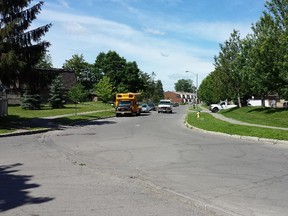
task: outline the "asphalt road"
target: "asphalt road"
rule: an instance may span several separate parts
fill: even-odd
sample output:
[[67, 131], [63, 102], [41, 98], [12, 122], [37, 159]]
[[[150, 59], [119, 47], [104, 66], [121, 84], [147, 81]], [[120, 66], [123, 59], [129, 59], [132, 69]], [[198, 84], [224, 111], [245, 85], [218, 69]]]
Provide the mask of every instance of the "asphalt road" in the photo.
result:
[[184, 120], [187, 107], [178, 107], [173, 114], [159, 114], [155, 112], [137, 117], [124, 117], [99, 120], [85, 124], [43, 134], [27, 135], [23, 136], [0, 138], [0, 215], [27, 215], [31, 216], [70, 215], [122, 215], [195, 216], [231, 215], [236, 216], [288, 216], [288, 146], [256, 142], [205, 133], [184, 127]]

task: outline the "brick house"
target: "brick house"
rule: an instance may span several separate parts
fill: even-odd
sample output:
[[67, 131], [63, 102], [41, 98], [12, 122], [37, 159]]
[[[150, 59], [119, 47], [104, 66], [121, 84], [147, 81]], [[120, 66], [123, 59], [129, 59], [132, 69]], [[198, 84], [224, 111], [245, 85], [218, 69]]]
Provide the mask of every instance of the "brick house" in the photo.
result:
[[180, 92], [166, 91], [168, 92], [164, 92], [164, 99], [171, 99], [173, 103], [186, 103], [195, 102], [196, 98], [196, 94], [194, 93]]
[[[63, 83], [64, 85], [64, 90], [66, 94], [69, 91], [71, 87], [75, 85], [77, 80], [76, 76], [73, 70], [69, 70], [58, 68], [51, 68], [47, 69], [36, 69], [41, 73], [46, 74], [49, 80], [46, 84], [47, 85], [43, 87], [40, 93], [41, 98], [44, 103], [48, 101], [49, 95], [49, 88], [53, 79], [58, 75], [60, 75]], [[20, 86], [16, 89], [10, 90], [7, 95], [9, 104], [20, 104], [20, 100], [21, 94], [24, 90], [22, 86]], [[67, 99], [68, 102], [68, 98], [67, 97], [65, 100]]]

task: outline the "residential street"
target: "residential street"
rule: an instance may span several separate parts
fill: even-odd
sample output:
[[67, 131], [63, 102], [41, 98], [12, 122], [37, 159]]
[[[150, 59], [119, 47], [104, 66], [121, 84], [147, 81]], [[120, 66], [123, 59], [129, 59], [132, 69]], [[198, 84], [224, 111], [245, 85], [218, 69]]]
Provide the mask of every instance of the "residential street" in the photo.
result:
[[0, 138], [0, 214], [10, 216], [22, 215], [37, 216], [64, 215], [109, 215], [178, 216], [217, 216], [288, 216], [288, 145], [265, 143], [243, 140], [199, 131], [187, 128], [184, 124], [187, 106], [181, 106], [174, 109], [174, 113], [170, 114], [153, 112], [136, 117], [124, 117], [104, 119], [77, 126], [65, 128], [40, 134]]

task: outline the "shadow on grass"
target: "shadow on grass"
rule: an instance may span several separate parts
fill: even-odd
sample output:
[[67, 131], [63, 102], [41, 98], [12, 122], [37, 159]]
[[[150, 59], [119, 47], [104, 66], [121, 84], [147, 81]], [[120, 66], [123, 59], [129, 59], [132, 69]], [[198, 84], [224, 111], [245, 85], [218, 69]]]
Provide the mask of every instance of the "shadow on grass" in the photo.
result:
[[39, 204], [51, 201], [55, 198], [45, 197], [33, 197], [28, 194], [31, 193], [27, 191], [41, 186], [39, 184], [31, 183], [27, 183], [30, 182], [33, 176], [27, 175], [17, 175], [16, 172], [20, 170], [14, 169], [24, 164], [17, 163], [19, 164], [5, 165], [0, 166], [0, 189], [1, 187], [0, 194], [0, 213], [6, 211], [25, 205], [30, 204]]
[[238, 108], [240, 107], [237, 107], [233, 108], [221, 111], [221, 113], [229, 113], [239, 109], [244, 110], [242, 109], [247, 109], [246, 112], [247, 113], [257, 113], [270, 114], [286, 112], [288, 113], [288, 109], [283, 108], [279, 108], [263, 107], [246, 107]]
[[38, 129], [44, 128], [61, 129], [61, 126], [74, 125], [94, 125], [113, 124], [117, 122], [112, 121], [103, 121], [102, 116], [89, 115], [64, 117], [52, 119], [40, 118], [29, 118], [21, 117], [14, 115], [9, 115], [9, 116], [1, 118], [1, 124], [0, 129], [3, 130], [10, 130], [27, 129], [40, 128]]
[[0, 129], [9, 130], [15, 130], [27, 127], [27, 126], [26, 122], [29, 121], [30, 118], [20, 117], [16, 115], [7, 115], [9, 116], [1, 117], [1, 122]]
[[253, 112], [257, 112], [259, 113], [261, 112], [265, 114], [271, 114], [278, 113], [287, 112], [287, 109], [281, 108], [274, 108], [264, 107], [266, 108], [260, 107], [258, 107], [254, 109], [248, 111], [249, 113]]
[[223, 110], [219, 111], [222, 113], [229, 113], [234, 111], [240, 109], [239, 107], [234, 107], [229, 109]]

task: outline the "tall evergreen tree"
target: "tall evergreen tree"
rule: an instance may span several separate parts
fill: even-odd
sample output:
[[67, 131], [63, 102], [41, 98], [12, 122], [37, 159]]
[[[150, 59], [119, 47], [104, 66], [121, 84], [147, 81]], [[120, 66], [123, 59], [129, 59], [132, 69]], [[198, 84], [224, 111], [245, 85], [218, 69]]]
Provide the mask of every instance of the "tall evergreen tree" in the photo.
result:
[[21, 105], [22, 109], [33, 110], [37, 110], [41, 109], [41, 99], [40, 95], [36, 93], [33, 89], [28, 86], [26, 86], [26, 89], [22, 97], [21, 98]]
[[32, 88], [36, 84], [35, 79], [38, 76], [37, 71], [33, 70], [33, 66], [39, 62], [39, 60], [50, 44], [48, 41], [41, 41], [41, 37], [44, 36], [51, 26], [51, 24], [44, 25], [35, 29], [31, 29], [31, 25], [32, 23], [40, 12], [44, 2], [42, 1], [30, 7], [29, 7], [32, 0], [20, 0], [16, 1], [6, 0], [0, 0], [0, 79], [6, 86], [15, 86], [19, 83], [21, 85], [28, 82]]
[[48, 100], [52, 107], [53, 108], [63, 108], [64, 106], [65, 101], [64, 100], [64, 85], [61, 79], [61, 77], [59, 74], [53, 81], [50, 88], [50, 98]]

